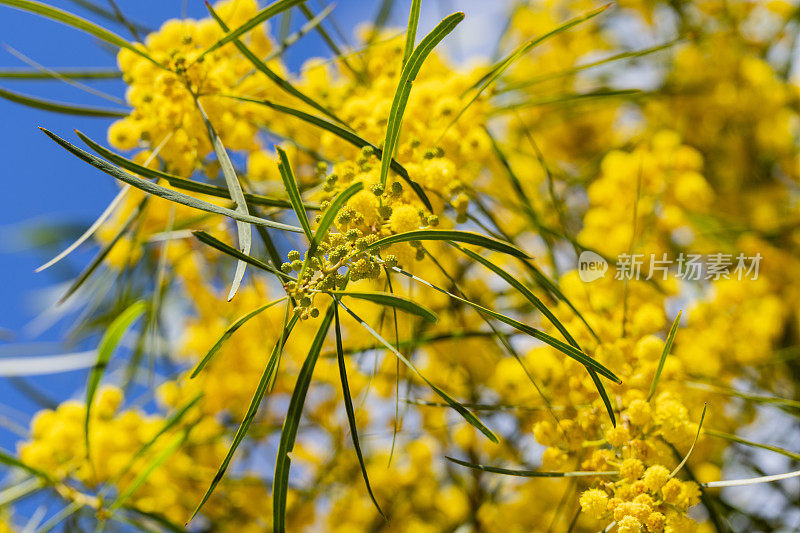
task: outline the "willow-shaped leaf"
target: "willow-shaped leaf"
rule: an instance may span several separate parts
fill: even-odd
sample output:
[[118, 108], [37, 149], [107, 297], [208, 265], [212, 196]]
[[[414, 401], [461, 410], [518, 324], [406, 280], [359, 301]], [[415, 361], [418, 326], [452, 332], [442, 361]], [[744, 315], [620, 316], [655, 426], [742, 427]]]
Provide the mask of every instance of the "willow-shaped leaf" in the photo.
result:
[[[255, 68], [266, 76], [285, 92], [299, 99], [308, 105], [314, 108], [338, 122], [343, 123], [340, 119], [324, 106], [320, 104], [296, 88], [287, 80], [280, 76], [271, 69], [243, 43], [238, 39], [233, 39], [232, 41], [239, 51], [252, 63]], [[213, 17], [223, 30], [227, 32], [228, 28], [224, 21], [220, 18], [211, 5], [207, 1], [206, 5]]]
[[268, 264], [253, 257], [245, 254], [219, 240], [202, 230], [196, 230], [192, 232], [195, 237], [203, 243], [208, 245], [232, 257], [245, 262], [263, 270], [268, 271], [285, 280], [296, 281], [296, 278], [284, 273]]
[[774, 475], [743, 479], [727, 480], [703, 483], [701, 485], [708, 488], [716, 488], [740, 486], [744, 486], [769, 482], [779, 481], [800, 476], [800, 471], [796, 471]]
[[119, 470], [109, 483], [105, 485], [104, 490], [122, 479], [139, 458], [143, 456], [161, 437], [177, 425], [192, 408], [199, 402], [203, 395], [202, 393], [198, 393], [181, 407], [165, 421], [157, 432], [145, 443], [136, 452], [128, 461], [123, 468]]
[[126, 503], [129, 498], [139, 489], [152, 473], [157, 468], [163, 464], [170, 456], [172, 456], [186, 439], [188, 435], [188, 431], [184, 431], [179, 434], [175, 435], [164, 448], [136, 477], [125, 489], [109, 507], [109, 512], [113, 514], [115, 512]]
[[200, 210], [229, 217], [235, 220], [293, 232], [303, 232], [301, 228], [275, 222], [241, 213], [203, 201], [187, 195], [158, 185], [127, 173], [115, 166], [75, 146], [44, 128], [39, 128], [57, 143], [76, 156], [102, 171], [118, 179], [150, 194], [163, 198], [167, 200]]
[[[293, 116], [305, 122], [321, 128], [337, 136], [343, 140], [359, 148], [369, 146], [380, 160], [384, 157], [382, 150], [370, 142], [364, 139], [354, 132], [320, 117], [312, 115], [306, 112], [264, 100], [228, 95], [231, 98], [243, 101], [261, 104], [281, 113]], [[431, 203], [421, 186], [415, 181], [411, 179], [407, 170], [392, 157], [389, 167], [409, 185], [428, 210], [433, 210]]]
[[617, 471], [582, 471], [560, 472], [529, 470], [517, 470], [478, 464], [454, 458], [449, 456], [445, 456], [446, 459], [456, 464], [476, 470], [507, 475], [525, 477], [539, 477], [550, 478], [573, 477], [610, 476], [615, 476], [620, 473]]
[[707, 403], [705, 403], [703, 409], [695, 437], [690, 448], [684, 457], [674, 470], [670, 473], [669, 478], [675, 477], [688, 460], [699, 438], [702, 427], [706, 413], [707, 407]]
[[130, 112], [123, 110], [105, 109], [101, 108], [81, 106], [53, 101], [25, 95], [2, 88], [0, 88], [0, 97], [19, 104], [34, 108], [57, 113], [93, 117], [127, 117]]
[[18, 468], [25, 471], [50, 483], [56, 482], [51, 478], [49, 474], [41, 470], [26, 464], [20, 460], [6, 452], [0, 449], [0, 463], [7, 465], [11, 467]]
[[331, 302], [322, 320], [300, 371], [291, 396], [290, 402], [281, 433], [273, 481], [273, 530], [277, 533], [285, 532], [285, 517], [289, 475], [291, 460], [289, 455], [293, 450], [306, 397], [317, 360], [334, 316], [335, 304]]
[[307, 214], [303, 205], [302, 199], [296, 179], [285, 151], [278, 146], [275, 147], [280, 159], [279, 169], [289, 199], [302, 227], [303, 230], [310, 243], [313, 239], [313, 234]]
[[399, 138], [403, 115], [409, 98], [412, 85], [424, 61], [437, 44], [447, 35], [465, 18], [464, 13], [458, 12], [450, 15], [441, 21], [420, 43], [411, 54], [401, 71], [399, 82], [390, 110], [383, 150], [385, 157], [381, 157], [381, 171], [380, 176], [381, 184], [385, 185], [388, 177], [390, 161], [394, 154]]
[[368, 249], [372, 249], [384, 247], [401, 242], [418, 241], [452, 241], [475, 245], [488, 249], [508, 254], [516, 257], [525, 258], [529, 257], [525, 252], [513, 245], [487, 236], [472, 232], [456, 230], [422, 229], [392, 235], [379, 240], [369, 245]]
[[90, 445], [89, 441], [91, 413], [94, 397], [108, 363], [121, 338], [134, 321], [140, 317], [147, 309], [147, 303], [143, 301], [136, 301], [116, 317], [104, 334], [97, 351], [97, 362], [91, 371], [87, 380], [86, 391], [86, 410], [84, 422], [84, 428], [87, 457], [90, 456]]
[[407, 29], [402, 66], [404, 67], [408, 61], [413, 51], [415, 43], [421, 7], [421, 0], [412, 0], [412, 4]]
[[[102, 157], [124, 169], [147, 178], [166, 180], [171, 186], [182, 189], [221, 198], [230, 199], [230, 193], [227, 188], [216, 186], [187, 179], [136, 163], [109, 150], [76, 129], [76, 133], [83, 142]], [[243, 193], [248, 204], [281, 208], [291, 208], [291, 203], [287, 200], [279, 199], [256, 194]], [[305, 208], [311, 210], [319, 210], [318, 205], [306, 204]]]
[[431, 310], [409, 299], [392, 294], [380, 292], [331, 291], [329, 292], [332, 294], [340, 297], [345, 296], [372, 302], [381, 305], [403, 310], [409, 313], [419, 316], [428, 321], [434, 323], [438, 321], [438, 316]]
[[[469, 257], [485, 266], [497, 274], [513, 287], [539, 310], [560, 332], [568, 343], [578, 350], [581, 350], [580, 346], [567, 330], [566, 328], [540, 300], [520, 281], [502, 268], [480, 255], [468, 249], [451, 242], [450, 244], [464, 253]], [[616, 418], [613, 406], [602, 382], [597, 375], [595, 369], [589, 368], [590, 375], [603, 401], [613, 425], [616, 426]]]
[[118, 35], [85, 19], [48, 5], [29, 0], [0, 0], [0, 5], [6, 5], [21, 10], [37, 14], [75, 28], [92, 35], [108, 43], [121, 48], [125, 48], [147, 59], [161, 68], [166, 68], [153, 59], [144, 51]]
[[358, 431], [353, 404], [347, 377], [343, 350], [340, 324], [338, 312], [338, 307], [334, 305], [334, 320], [337, 354], [337, 359], [341, 382], [346, 412], [351, 436], [366, 487], [369, 495], [376, 508], [381, 515], [386, 518], [377, 501], [373, 493], [369, 480], [360, 445], [358, 435]]
[[97, 69], [70, 69], [43, 71], [38, 69], [26, 69], [0, 70], [0, 79], [48, 80], [53, 79], [53, 74], [65, 79], [115, 79], [123, 77], [121, 71], [114, 69], [99, 68]]
[[[208, 136], [218, 160], [229, 192], [234, 203], [236, 212], [249, 216], [246, 200], [239, 180], [228, 154], [219, 136], [207, 116], [199, 100], [195, 98], [196, 107], [200, 113], [206, 127]], [[249, 255], [252, 244], [252, 234], [250, 225], [241, 221], [236, 221], [239, 249], [244, 255]], [[231, 301], [237, 292], [243, 278], [247, 263], [239, 259], [236, 265], [235, 275], [226, 301]]]
[[118, 193], [99, 217], [91, 224], [89, 228], [67, 247], [53, 258], [39, 267], [35, 269], [34, 273], [38, 273], [46, 269], [55, 264], [68, 255], [94, 234], [95, 231], [109, 218], [116, 208], [124, 199], [131, 186], [125, 185]]
[[648, 401], [652, 400], [654, 395], [664, 367], [666, 359], [671, 349], [680, 321], [682, 311], [679, 311], [675, 319], [674, 320], [669, 332], [651, 385], [648, 397]]
[[745, 445], [770, 451], [783, 455], [790, 458], [795, 461], [800, 461], [800, 453], [795, 452], [776, 446], [753, 441], [731, 434], [711, 429], [704, 429], [703, 432], [708, 435]]
[[[211, 52], [240, 37], [265, 21], [274, 16], [302, 2], [304, 0], [278, 0], [258, 12], [251, 18], [238, 27], [229, 32], [222, 38], [207, 49], [197, 58], [198, 60]], [[206, 2], [207, 7], [211, 9], [210, 4]]]
[[287, 299], [285, 296], [261, 306], [240, 317], [229, 326], [222, 335], [203, 358], [196, 366], [190, 377], [195, 378], [209, 362], [222, 346], [233, 334], [236, 331], [248, 321], [267, 309]]
[[604, 366], [578, 349], [555, 338], [537, 329], [522, 323], [512, 318], [477, 304], [447, 291], [425, 280], [397, 267], [392, 267], [392, 269], [454, 299], [513, 327], [524, 333], [553, 347], [587, 367], [591, 367], [599, 373], [617, 383], [621, 383], [620, 379], [612, 372]]
[[474, 94], [460, 111], [455, 116], [445, 129], [442, 135], [454, 124], [458, 121], [465, 111], [472, 105], [488, 86], [495, 82], [511, 65], [528, 52], [542, 42], [596, 16], [606, 10], [612, 4], [608, 4], [586, 14], [572, 19], [545, 34], [524, 43], [518, 47], [508, 56], [499, 62], [488, 71], [472, 88], [478, 87]]
[[341, 302], [337, 303], [351, 315], [359, 324], [388, 349], [415, 374], [422, 380], [453, 409], [457, 412], [471, 425], [477, 429], [493, 442], [498, 443], [498, 439], [491, 430], [463, 405], [429, 380], [400, 352], [379, 334], [362, 319]]
[[284, 328], [280, 339], [276, 342], [269, 360], [263, 372], [247, 411], [235, 435], [232, 443], [224, 459], [205, 494], [187, 522], [191, 521], [203, 507], [223, 477], [238, 447], [244, 438], [257, 413], [272, 377], [276, 371], [280, 353], [285, 342], [299, 319], [298, 315], [293, 315]]
[[327, 17], [331, 14], [336, 4], [332, 3], [327, 6], [311, 20], [302, 25], [300, 29], [290, 35], [288, 33], [291, 20], [291, 12], [286, 12], [282, 15], [281, 28], [283, 35], [280, 36], [280, 41], [276, 47], [266, 57], [264, 61], [267, 62], [277, 57], [282, 56], [284, 52], [306, 34], [313, 30]]

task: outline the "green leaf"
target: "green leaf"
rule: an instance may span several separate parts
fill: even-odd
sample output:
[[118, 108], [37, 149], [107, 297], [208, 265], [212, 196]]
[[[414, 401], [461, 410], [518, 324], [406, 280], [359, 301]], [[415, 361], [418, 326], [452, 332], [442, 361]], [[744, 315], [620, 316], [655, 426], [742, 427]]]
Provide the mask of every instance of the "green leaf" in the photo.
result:
[[[359, 148], [367, 146], [371, 147], [378, 158], [382, 160], [383, 154], [381, 149], [361, 137], [353, 131], [346, 129], [323, 118], [312, 115], [303, 111], [288, 107], [265, 100], [255, 99], [226, 94], [227, 97], [248, 102], [261, 104], [276, 111], [293, 116], [305, 122], [321, 128], [339, 137], [343, 140]], [[411, 179], [407, 170], [392, 157], [389, 167], [409, 185], [428, 210], [433, 211], [431, 203], [421, 186]]]
[[236, 331], [248, 321], [267, 309], [287, 299], [285, 296], [261, 306], [240, 317], [229, 326], [222, 335], [203, 358], [196, 366], [189, 378], [195, 378], [209, 362], [227, 340]]
[[498, 443], [499, 441], [492, 431], [487, 427], [473, 414], [465, 407], [429, 380], [399, 351], [381, 336], [362, 319], [337, 299], [338, 304], [354, 318], [365, 329], [382, 344], [388, 349], [413, 372], [421, 379], [452, 408], [457, 412], [471, 425], [477, 429], [493, 442]]
[[202, 230], [196, 230], [192, 233], [198, 240], [235, 258], [246, 262], [256, 267], [272, 273], [286, 280], [295, 281], [296, 279], [264, 262], [243, 253], [219, 240]]
[[[581, 350], [581, 348], [565, 327], [541, 301], [522, 282], [500, 267], [489, 260], [471, 250], [470, 250], [451, 242], [450, 244], [474, 260], [485, 266], [497, 274], [513, 287], [538, 309], [560, 332], [568, 343], [578, 350]], [[613, 425], [616, 426], [616, 419], [613, 407], [609, 397], [602, 382], [597, 375], [595, 370], [588, 368], [589, 372], [605, 406]]]
[[756, 442], [739, 437], [734, 435], [711, 429], [704, 429], [703, 431], [705, 434], [720, 438], [733, 442], [774, 452], [790, 458], [795, 461], [800, 461], [800, 453], [791, 451], [775, 446]]
[[203, 394], [198, 393], [181, 407], [164, 422], [158, 432], [154, 435], [145, 443], [138, 450], [128, 461], [124, 467], [114, 476], [110, 483], [105, 485], [104, 490], [116, 484], [130, 469], [134, 465], [138, 458], [142, 457], [153, 445], [156, 441], [179, 423], [183, 418], [202, 398]]
[[707, 407], [707, 403], [704, 403], [703, 409], [695, 437], [690, 448], [682, 460], [670, 474], [669, 478], [675, 477], [688, 460], [698, 440], [702, 427], [706, 413]]
[[465, 18], [464, 13], [458, 12], [450, 15], [441, 21], [420, 43], [411, 54], [402, 69], [398, 85], [390, 110], [384, 144], [384, 155], [381, 159], [381, 169], [380, 180], [382, 185], [386, 185], [390, 161], [394, 154], [399, 138], [403, 115], [409, 98], [412, 85], [424, 61], [437, 44], [447, 35]]
[[[194, 61], [196, 61], [224, 45], [240, 37], [272, 17], [302, 2], [304, 0], [279, 0], [257, 12], [254, 16], [238, 27], [228, 33], [222, 38], [207, 49]], [[206, 1], [206, 5], [211, 9], [210, 4]]]
[[558, 472], [531, 470], [516, 470], [478, 464], [457, 459], [449, 456], [445, 456], [446, 459], [456, 464], [476, 470], [513, 476], [553, 478], [570, 477], [612, 476], [620, 475], [618, 471], [582, 471]]
[[96, 364], [92, 369], [87, 380], [86, 391], [86, 410], [84, 422], [84, 428], [87, 457], [90, 457], [89, 433], [93, 400], [104, 373], [113, 353], [125, 332], [147, 309], [147, 302], [139, 300], [133, 303], [115, 318], [106, 331], [98, 347]]
[[[338, 117], [325, 107], [296, 88], [288, 81], [280, 76], [271, 69], [244, 44], [238, 39], [233, 39], [233, 43], [237, 48], [253, 65], [256, 69], [265, 75], [285, 92], [299, 99], [308, 105], [314, 108], [338, 122], [343, 123]], [[206, 5], [213, 17], [223, 30], [227, 32], [228, 28], [224, 21], [220, 18], [211, 5], [207, 1]]]
[[495, 82], [515, 61], [542, 42], [549, 38], [565, 31], [568, 29], [592, 18], [606, 10], [612, 4], [608, 4], [604, 6], [578, 17], [572, 19], [545, 34], [521, 44], [508, 56], [492, 67], [471, 89], [479, 86], [473, 96], [457, 114], [444, 130], [442, 136], [452, 125], [456, 123], [467, 109], [472, 105], [488, 86]]
[[329, 292], [332, 294], [340, 297], [344, 296], [369, 301], [377, 304], [400, 309], [412, 314], [419, 316], [428, 321], [434, 323], [438, 321], [437, 315], [431, 310], [409, 299], [391, 294], [380, 292], [331, 291]]
[[74, 115], [94, 117], [128, 117], [129, 111], [80, 106], [66, 103], [57, 102], [25, 95], [0, 88], [0, 97], [4, 98], [10, 101], [34, 108], [52, 112]]
[[216, 487], [222, 479], [238, 447], [241, 443], [254, 419], [271, 380], [276, 371], [280, 353], [293, 328], [300, 318], [294, 314], [285, 327], [280, 339], [276, 342], [269, 360], [263, 372], [247, 411], [235, 435], [232, 443], [224, 459], [202, 499], [187, 522], [191, 521], [197, 514], [210, 497]]
[[149, 463], [145, 469], [141, 471], [131, 483], [118, 497], [109, 507], [109, 512], [113, 514], [117, 510], [139, 489], [156, 468], [163, 464], [181, 445], [186, 439], [188, 435], [188, 431], [183, 431], [182, 433], [175, 435], [160, 453]]
[[544, 342], [579, 362], [588, 368], [593, 368], [602, 375], [617, 383], [621, 383], [620, 379], [604, 366], [578, 349], [555, 338], [537, 329], [522, 323], [512, 318], [487, 308], [451, 293], [434, 285], [427, 281], [397, 267], [393, 267], [394, 270], [454, 299], [466, 304], [475, 309], [511, 326], [528, 335]]
[[291, 396], [290, 402], [281, 433], [273, 481], [273, 528], [276, 533], [282, 533], [286, 531], [285, 522], [286, 502], [288, 490], [289, 471], [291, 464], [290, 454], [294, 446], [305, 401], [317, 360], [334, 316], [335, 304], [331, 302], [322, 320], [300, 371]]
[[80, 246], [84, 242], [93, 235], [96, 230], [108, 219], [125, 197], [130, 188], [127, 184], [120, 190], [115, 198], [109, 204], [102, 214], [91, 224], [89, 228], [85, 231], [65, 249], [50, 260], [34, 270], [36, 274], [48, 268], [58, 262]]
[[679, 311], [670, 329], [653, 379], [648, 397], [648, 401], [651, 401], [654, 395], [664, 367], [666, 359], [671, 349], [680, 321], [682, 311]]
[[276, 150], [280, 158], [279, 169], [289, 199], [302, 227], [303, 230], [310, 243], [313, 239], [313, 235], [308, 217], [303, 205], [302, 199], [296, 179], [292, 170], [287, 156], [284, 150], [277, 146]]
[[[148, 178], [165, 180], [171, 185], [178, 188], [221, 198], [230, 199], [230, 193], [227, 188], [216, 186], [187, 179], [138, 164], [109, 150], [79, 131], [75, 130], [80, 139], [94, 151], [104, 158], [129, 171]], [[282, 208], [291, 208], [291, 204], [288, 200], [278, 199], [250, 193], [243, 193], [248, 204]], [[317, 205], [306, 204], [305, 208], [311, 210], [319, 210]]]
[[412, 0], [412, 4], [407, 29], [402, 66], [406, 65], [410, 57], [413, 52], [419, 20], [421, 4], [421, 0]]
[[75, 146], [44, 128], [39, 128], [57, 143], [76, 156], [102, 171], [122, 181], [153, 195], [158, 196], [167, 200], [200, 210], [225, 216], [235, 220], [294, 232], [302, 232], [301, 228], [275, 222], [241, 213], [203, 201], [187, 195], [158, 185], [123, 171], [119, 168]]
[[402, 233], [392, 235], [379, 240], [369, 245], [368, 249], [380, 248], [401, 242], [416, 241], [455, 241], [479, 246], [521, 258], [529, 258], [527, 254], [514, 245], [486, 236], [472, 232], [456, 230], [423, 229]]
[[50, 475], [43, 471], [28, 465], [4, 451], [0, 449], [0, 463], [2, 463], [12, 467], [21, 469], [50, 483], [55, 483], [55, 482], [50, 476]]
[[116, 79], [122, 77], [122, 73], [116, 69], [96, 68], [98, 69], [72, 69], [45, 71], [37, 69], [26, 69], [0, 70], [0, 79], [48, 80], [53, 79], [53, 74], [65, 79]]
[[106, 42], [121, 48], [126, 48], [147, 59], [161, 68], [166, 68], [156, 61], [143, 51], [118, 35], [85, 19], [61, 10], [54, 7], [30, 0], [0, 0], [0, 5], [6, 5], [21, 10], [37, 14], [75, 28], [92, 35]]
[[[219, 162], [231, 198], [234, 202], [236, 212], [249, 216], [247, 205], [241, 185], [229, 157], [227, 151], [223, 145], [219, 136], [213, 127], [197, 97], [195, 97], [194, 101], [207, 129], [207, 133]], [[249, 255], [252, 243], [252, 234], [250, 225], [236, 220], [239, 249], [244, 255]], [[237, 292], [243, 278], [247, 263], [238, 259], [233, 282], [226, 301], [231, 301]]]
[[370, 484], [359, 441], [357, 426], [352, 399], [347, 378], [342, 343], [340, 324], [338, 312], [338, 306], [334, 305], [335, 334], [336, 338], [337, 354], [337, 358], [343, 394], [350, 432], [365, 484], [369, 495], [379, 513], [386, 519], [385, 515], [381, 509], [374, 495]]

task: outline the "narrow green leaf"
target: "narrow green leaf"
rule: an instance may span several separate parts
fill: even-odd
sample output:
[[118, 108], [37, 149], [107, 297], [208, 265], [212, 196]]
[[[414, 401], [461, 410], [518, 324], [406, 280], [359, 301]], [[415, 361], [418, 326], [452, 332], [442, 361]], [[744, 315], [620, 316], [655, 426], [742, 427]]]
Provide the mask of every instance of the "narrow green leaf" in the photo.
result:
[[256, 267], [272, 273], [286, 280], [293, 281], [296, 279], [264, 262], [245, 254], [219, 240], [202, 230], [194, 230], [193, 235], [200, 241], [230, 256], [248, 263]]
[[406, 65], [413, 51], [415, 43], [421, 7], [421, 0], [412, 0], [412, 4], [407, 29], [402, 66]]
[[392, 235], [379, 240], [369, 245], [368, 249], [382, 248], [396, 243], [412, 241], [455, 241], [480, 246], [492, 250], [508, 254], [516, 257], [525, 258], [529, 257], [526, 253], [514, 245], [486, 236], [472, 232], [456, 230], [422, 229]]
[[187, 522], [191, 521], [197, 514], [210, 497], [216, 487], [222, 479], [238, 447], [241, 443], [254, 419], [272, 378], [277, 369], [278, 360], [284, 344], [299, 319], [298, 315], [293, 315], [284, 328], [280, 339], [276, 342], [269, 360], [263, 372], [247, 411], [235, 435], [232, 443], [224, 459], [202, 499]]
[[0, 0], [0, 5], [4, 5], [21, 10], [37, 14], [75, 28], [92, 35], [108, 43], [118, 47], [128, 49], [150, 61], [161, 68], [166, 68], [157, 62], [142, 50], [116, 34], [85, 19], [61, 10], [54, 7], [30, 0]]
[[669, 476], [669, 479], [675, 477], [688, 460], [698, 440], [702, 427], [706, 413], [707, 407], [707, 403], [704, 403], [704, 405], [700, 420], [698, 424], [698, 428], [694, 439], [690, 448], [682, 460], [671, 473]]
[[25, 95], [2, 88], [0, 88], [0, 97], [4, 98], [10, 101], [30, 107], [47, 111], [65, 114], [94, 117], [127, 117], [130, 111], [122, 110], [106, 109], [94, 107], [81, 106], [53, 101]]
[[560, 472], [529, 470], [521, 470], [509, 469], [473, 463], [454, 458], [449, 456], [445, 456], [446, 459], [456, 464], [476, 470], [513, 476], [554, 478], [569, 477], [613, 476], [619, 475], [619, 471], [582, 471]]
[[162, 465], [181, 445], [186, 439], [188, 435], [188, 431], [184, 431], [174, 436], [165, 447], [137, 476], [109, 507], [109, 512], [113, 514], [117, 510], [139, 489], [156, 468]]
[[442, 133], [442, 136], [452, 125], [456, 123], [467, 109], [472, 105], [488, 86], [495, 82], [514, 62], [542, 42], [600, 14], [612, 5], [607, 3], [607, 5], [570, 20], [547, 33], [521, 44], [508, 56], [492, 67], [472, 88], [478, 87], [475, 93], [465, 105], [455, 116]]
[[165, 421], [159, 430], [145, 443], [140, 448], [128, 461], [125, 465], [104, 488], [109, 488], [117, 483], [126, 474], [139, 458], [143, 456], [153, 445], [156, 441], [179, 423], [183, 418], [202, 398], [203, 394], [198, 393], [181, 407]]
[[80, 502], [72, 502], [50, 518], [37, 529], [37, 533], [46, 533], [50, 531], [64, 520], [78, 511], [85, 505]]
[[53, 80], [53, 72], [62, 78], [71, 79], [116, 79], [122, 77], [122, 73], [116, 69], [108, 69], [104, 68], [92, 69], [74, 69], [54, 70], [49, 72], [36, 69], [26, 69], [0, 70], [0, 79], [48, 80]]
[[[372, 143], [364, 139], [354, 132], [331, 122], [323, 118], [312, 115], [303, 111], [288, 107], [265, 100], [255, 99], [231, 95], [225, 95], [230, 98], [264, 105], [274, 110], [297, 118], [305, 122], [321, 128], [339, 137], [343, 140], [359, 148], [369, 146], [380, 160], [384, 157], [382, 150]], [[389, 167], [409, 185], [428, 210], [433, 210], [432, 205], [422, 187], [415, 181], [411, 179], [407, 170], [392, 157]]]
[[[302, 2], [304, 0], [279, 0], [257, 12], [254, 16], [238, 27], [228, 33], [222, 38], [207, 49], [197, 58], [199, 59], [230, 42], [240, 37], [272, 17]], [[206, 5], [210, 7], [210, 3], [206, 2]]]
[[362, 319], [337, 299], [338, 304], [354, 318], [365, 329], [382, 344], [388, 349], [413, 372], [421, 379], [438, 395], [447, 402], [448, 405], [457, 412], [471, 425], [477, 429], [493, 442], [498, 443], [499, 441], [492, 431], [487, 427], [472, 413], [465, 407], [429, 380], [400, 352], [372, 328]]
[[666, 359], [671, 349], [680, 321], [682, 311], [679, 311], [675, 319], [674, 320], [669, 332], [653, 379], [648, 397], [648, 401], [651, 401], [654, 395], [664, 367]]
[[[301, 26], [301, 28], [292, 34], [288, 35], [291, 11], [284, 12], [281, 23], [282, 36], [280, 36], [280, 41], [273, 51], [272, 50], [263, 62], [267, 62], [282, 55], [286, 50], [300, 39], [318, 26], [334, 9], [336, 3], [331, 3], [313, 18]], [[282, 33], [285, 28], [286, 33]]]
[[800, 470], [786, 473], [774, 475], [743, 479], [727, 480], [703, 483], [701, 485], [708, 488], [716, 488], [740, 486], [746, 486], [761, 483], [779, 481], [800, 476]]
[[466, 304], [475, 309], [507, 324], [532, 337], [542, 341], [581, 363], [588, 368], [592, 368], [602, 375], [617, 383], [621, 383], [620, 379], [607, 368], [581, 351], [537, 329], [522, 323], [512, 318], [487, 308], [451, 293], [431, 283], [397, 267], [393, 267], [394, 270], [454, 299]]
[[44, 128], [39, 128], [58, 144], [81, 159], [102, 171], [122, 181], [153, 195], [158, 196], [167, 200], [200, 210], [225, 216], [235, 220], [293, 232], [302, 232], [301, 228], [275, 222], [241, 213], [203, 201], [187, 195], [158, 185], [123, 171], [119, 168], [75, 146]]
[[344, 296], [369, 301], [377, 304], [391, 307], [403, 310], [409, 313], [419, 316], [428, 321], [434, 323], [438, 321], [438, 316], [431, 310], [409, 299], [392, 294], [380, 292], [331, 291], [329, 293], [340, 297]]
[[[336, 44], [325, 29], [321, 24], [316, 24], [315, 30], [332, 51], [334, 56], [334, 61], [340, 61], [346, 68], [352, 72], [358, 81], [362, 84], [368, 83], [363, 73], [355, 69], [348, 60], [346, 55]], [[316, 17], [312, 11], [303, 2], [298, 7], [304, 15], [309, 21], [313, 21]]]
[[760, 443], [742, 438], [734, 435], [711, 429], [705, 429], [702, 431], [706, 434], [733, 442], [774, 452], [790, 458], [795, 461], [800, 461], [800, 453], [787, 450], [776, 446]]
[[[578, 350], [582, 350], [576, 341], [567, 330], [566, 328], [540, 300], [520, 281], [502, 268], [475, 252], [452, 242], [450, 244], [469, 257], [485, 266], [497, 274], [513, 287], [538, 309], [560, 332], [568, 343]], [[602, 382], [597, 375], [594, 369], [588, 368], [589, 372], [605, 406], [613, 425], [616, 426], [616, 419], [613, 407], [607, 392]]]
[[209, 362], [227, 340], [236, 331], [248, 321], [267, 309], [287, 299], [285, 296], [261, 306], [240, 317], [229, 326], [222, 335], [203, 358], [197, 365], [190, 376], [190, 378], [195, 378]]
[[84, 422], [84, 433], [87, 457], [90, 457], [90, 443], [89, 443], [91, 412], [95, 395], [109, 361], [121, 338], [131, 325], [135, 321], [147, 310], [147, 302], [139, 300], [133, 303], [115, 318], [106, 331], [97, 349], [97, 360], [88, 377], [86, 388], [86, 410]]
[[[200, 113], [206, 127], [208, 136], [218, 160], [230, 195], [235, 205], [235, 211], [243, 215], [250, 216], [243, 191], [237, 175], [227, 152], [197, 97], [194, 100], [197, 108]], [[244, 255], [249, 255], [252, 243], [252, 232], [249, 224], [236, 220], [239, 249]], [[233, 281], [226, 301], [231, 301], [237, 292], [243, 278], [247, 263], [238, 259]]]
[[[174, 187], [221, 198], [231, 199], [230, 193], [227, 188], [216, 186], [187, 179], [138, 164], [109, 150], [76, 129], [76, 133], [83, 142], [102, 157], [124, 169], [134, 173], [148, 178], [165, 180]], [[243, 193], [248, 204], [282, 208], [291, 208], [291, 204], [288, 200], [278, 199], [250, 193]], [[306, 204], [305, 208], [309, 210], [319, 210], [318, 205]]]
[[286, 531], [285, 520], [286, 504], [288, 489], [289, 472], [291, 464], [290, 454], [294, 446], [305, 401], [317, 360], [334, 316], [335, 304], [331, 302], [322, 320], [300, 371], [291, 396], [290, 402], [281, 433], [273, 481], [273, 528], [276, 533], [282, 533]]
[[385, 185], [387, 180], [390, 161], [394, 154], [399, 138], [403, 115], [409, 98], [412, 85], [424, 61], [437, 44], [447, 35], [465, 18], [464, 13], [458, 12], [450, 15], [441, 21], [420, 43], [410, 55], [402, 70], [397, 89], [390, 110], [384, 144], [384, 155], [381, 159], [381, 172], [380, 176], [381, 184]]
[[[266, 76], [285, 92], [299, 99], [308, 105], [314, 108], [338, 122], [343, 123], [338, 117], [325, 107], [296, 88], [287, 80], [280, 76], [271, 69], [243, 43], [238, 39], [233, 39], [232, 41], [239, 51], [252, 63], [255, 68]], [[213, 17], [223, 30], [227, 32], [228, 28], [224, 21], [220, 18], [213, 8], [210, 3], [206, 2], [206, 5]]]
[[289, 199], [302, 227], [303, 230], [310, 243], [313, 239], [313, 235], [308, 217], [303, 205], [302, 199], [296, 179], [292, 170], [287, 156], [284, 150], [277, 146], [275, 147], [280, 159], [279, 169]]
[[369, 495], [379, 513], [386, 519], [385, 515], [381, 509], [374, 495], [370, 484], [359, 441], [354, 409], [346, 372], [338, 310], [338, 306], [334, 305], [335, 334], [336, 338], [337, 354], [337, 358], [344, 399], [350, 432], [365, 484]]
[[36, 468], [29, 466], [13, 456], [2, 450], [0, 450], [0, 463], [2, 463], [12, 467], [21, 469], [50, 483], [56, 482], [45, 472]]

